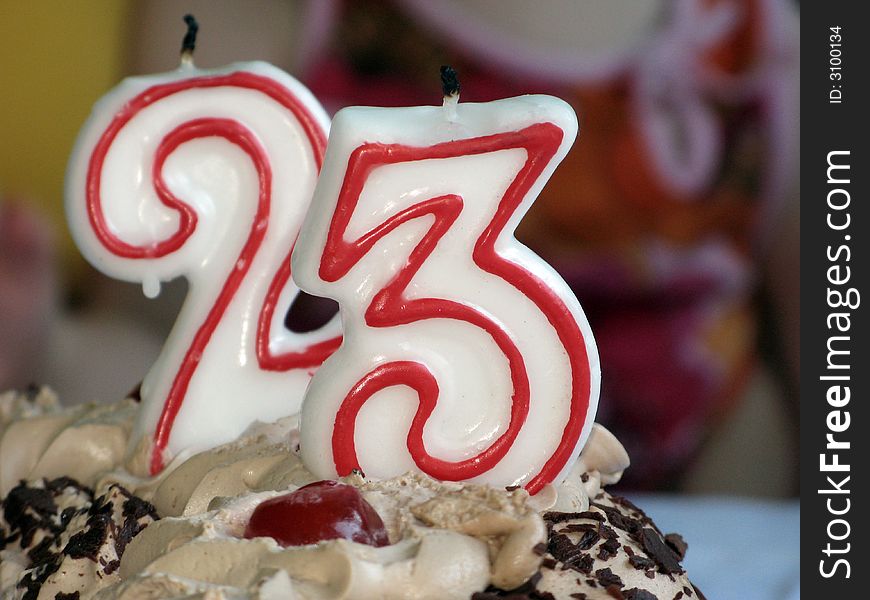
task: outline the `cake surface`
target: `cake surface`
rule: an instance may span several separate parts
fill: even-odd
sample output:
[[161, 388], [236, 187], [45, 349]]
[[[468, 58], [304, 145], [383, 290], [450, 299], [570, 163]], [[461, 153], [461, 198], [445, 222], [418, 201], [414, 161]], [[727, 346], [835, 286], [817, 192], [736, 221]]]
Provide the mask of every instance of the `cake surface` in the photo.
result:
[[341, 481], [355, 487], [382, 519], [391, 544], [378, 548], [341, 539], [283, 548], [270, 537], [244, 538], [245, 527], [259, 502], [290, 492], [315, 480], [298, 458], [298, 431], [293, 417], [271, 424], [256, 424], [236, 441], [194, 456], [179, 456], [157, 479], [137, 476], [123, 444], [138, 408], [134, 398], [110, 405], [61, 409], [51, 391], [0, 394], [0, 496], [0, 597], [30, 599], [250, 598], [255, 599], [422, 598], [487, 600], [497, 598], [671, 600], [702, 598], [679, 565], [687, 547], [678, 535], [663, 535], [639, 508], [601, 488], [618, 480], [629, 461], [624, 449], [610, 433], [597, 425], [569, 479], [530, 498], [523, 489], [507, 490], [469, 483], [439, 482], [417, 473], [377, 482], [355, 473]]

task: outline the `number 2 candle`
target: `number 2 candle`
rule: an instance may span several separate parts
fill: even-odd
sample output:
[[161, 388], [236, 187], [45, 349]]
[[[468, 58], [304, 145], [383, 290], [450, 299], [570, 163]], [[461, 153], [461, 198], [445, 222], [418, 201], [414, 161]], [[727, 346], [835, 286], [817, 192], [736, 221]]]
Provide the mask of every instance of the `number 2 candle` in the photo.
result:
[[67, 213], [73, 236], [88, 261], [114, 278], [141, 283], [147, 296], [159, 293], [160, 282], [183, 276], [189, 280], [189, 292], [171, 334], [158, 359], [142, 382], [142, 411], [132, 445], [153, 475], [178, 452], [200, 450], [234, 439], [254, 420], [272, 420], [298, 412], [311, 372], [340, 342], [337, 322], [315, 332], [296, 335], [283, 326], [285, 315], [298, 292], [290, 277], [289, 255], [313, 191], [324, 151], [328, 117], [309, 91], [287, 74], [265, 63], [241, 63], [210, 71], [196, 69], [189, 58], [196, 27], [191, 17], [181, 68], [168, 74], [127, 79], [100, 101], [81, 132], [70, 163], [67, 184]]
[[355, 107], [339, 111], [333, 122], [323, 170], [292, 258], [295, 281], [306, 291], [339, 301], [345, 342], [313, 376], [302, 406], [301, 447], [304, 464], [318, 477], [332, 477], [360, 469], [369, 477], [390, 477], [414, 469], [443, 480], [467, 480], [505, 486], [525, 486], [532, 494], [567, 473], [589, 433], [597, 405], [599, 378], [597, 350], [578, 300], [553, 269], [514, 238], [514, 230], [572, 144], [577, 132], [576, 116], [566, 103], [548, 96], [526, 96], [479, 104], [457, 102], [457, 95], [448, 95], [442, 107], [377, 108]]

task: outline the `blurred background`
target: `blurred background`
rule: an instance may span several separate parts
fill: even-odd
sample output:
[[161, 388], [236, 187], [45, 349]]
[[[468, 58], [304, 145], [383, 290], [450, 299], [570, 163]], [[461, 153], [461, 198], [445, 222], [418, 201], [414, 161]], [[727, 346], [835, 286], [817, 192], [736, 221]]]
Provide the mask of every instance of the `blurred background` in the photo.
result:
[[81, 3], [0, 1], [0, 389], [44, 381], [57, 389], [66, 403], [114, 401], [138, 383], [158, 353], [185, 295], [184, 281], [172, 282], [157, 300], [145, 300], [139, 287], [110, 281], [83, 263], [65, 229], [62, 200], [64, 171], [72, 144], [93, 103], [125, 76], [176, 69], [185, 12], [193, 12], [202, 26], [195, 58], [201, 68], [256, 58], [271, 62], [299, 77], [331, 112], [343, 106], [440, 104], [439, 65], [452, 64], [461, 75], [463, 101], [481, 101], [527, 93], [553, 93], [574, 105], [581, 123], [578, 141], [522, 225], [517, 236], [558, 269], [575, 290], [591, 322], [601, 354], [603, 385], [599, 417], [625, 443], [634, 462], [623, 485], [635, 489], [782, 497], [796, 495], [799, 328], [799, 185], [798, 5], [790, 0], [648, 0], [644, 2], [479, 0], [379, 0], [375, 1], [229, 0], [93, 0]]

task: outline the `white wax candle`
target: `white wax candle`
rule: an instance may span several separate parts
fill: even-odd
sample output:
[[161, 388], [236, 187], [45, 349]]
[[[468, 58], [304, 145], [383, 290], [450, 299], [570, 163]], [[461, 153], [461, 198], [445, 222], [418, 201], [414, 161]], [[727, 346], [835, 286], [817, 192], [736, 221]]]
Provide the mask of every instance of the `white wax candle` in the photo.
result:
[[341, 476], [358, 467], [368, 476], [387, 477], [418, 469], [441, 479], [524, 486], [533, 493], [565, 474], [575, 460], [592, 426], [599, 390], [599, 367], [595, 343], [579, 303], [559, 274], [513, 237], [515, 228], [573, 142], [577, 129], [576, 117], [568, 104], [548, 96], [526, 96], [480, 104], [446, 102], [444, 107], [378, 108], [353, 107], [340, 111], [334, 119], [323, 170], [293, 256], [294, 278], [304, 290], [339, 301], [345, 342], [314, 376], [303, 403], [301, 438], [304, 463], [319, 477]]
[[187, 60], [174, 72], [125, 80], [99, 102], [81, 132], [69, 165], [66, 204], [71, 231], [84, 256], [96, 267], [111, 277], [140, 283], [149, 297], [158, 294], [161, 282], [183, 275], [190, 283], [188, 296], [165, 347], [143, 382], [141, 416], [132, 443], [139, 453], [146, 452], [152, 474], [181, 451], [198, 451], [234, 439], [254, 420], [272, 420], [297, 413], [311, 373], [340, 342], [337, 320], [316, 333], [294, 334], [284, 327], [283, 319], [298, 291], [290, 279], [289, 255], [313, 191], [324, 151], [328, 117], [309, 91], [287, 74], [265, 63], [242, 63], [207, 71], [197, 69]]

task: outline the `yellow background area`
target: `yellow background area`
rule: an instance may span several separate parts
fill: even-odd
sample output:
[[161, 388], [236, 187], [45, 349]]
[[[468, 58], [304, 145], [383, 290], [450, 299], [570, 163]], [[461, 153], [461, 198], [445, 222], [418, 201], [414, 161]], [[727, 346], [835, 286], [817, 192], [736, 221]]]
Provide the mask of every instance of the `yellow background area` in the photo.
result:
[[77, 133], [95, 101], [118, 83], [124, 67], [124, 40], [130, 3], [123, 0], [93, 0], [86, 2], [0, 0], [0, 195], [22, 198], [37, 205], [55, 223], [64, 265], [70, 267], [78, 262], [76, 250], [66, 230], [63, 206], [63, 183], [66, 164]]

